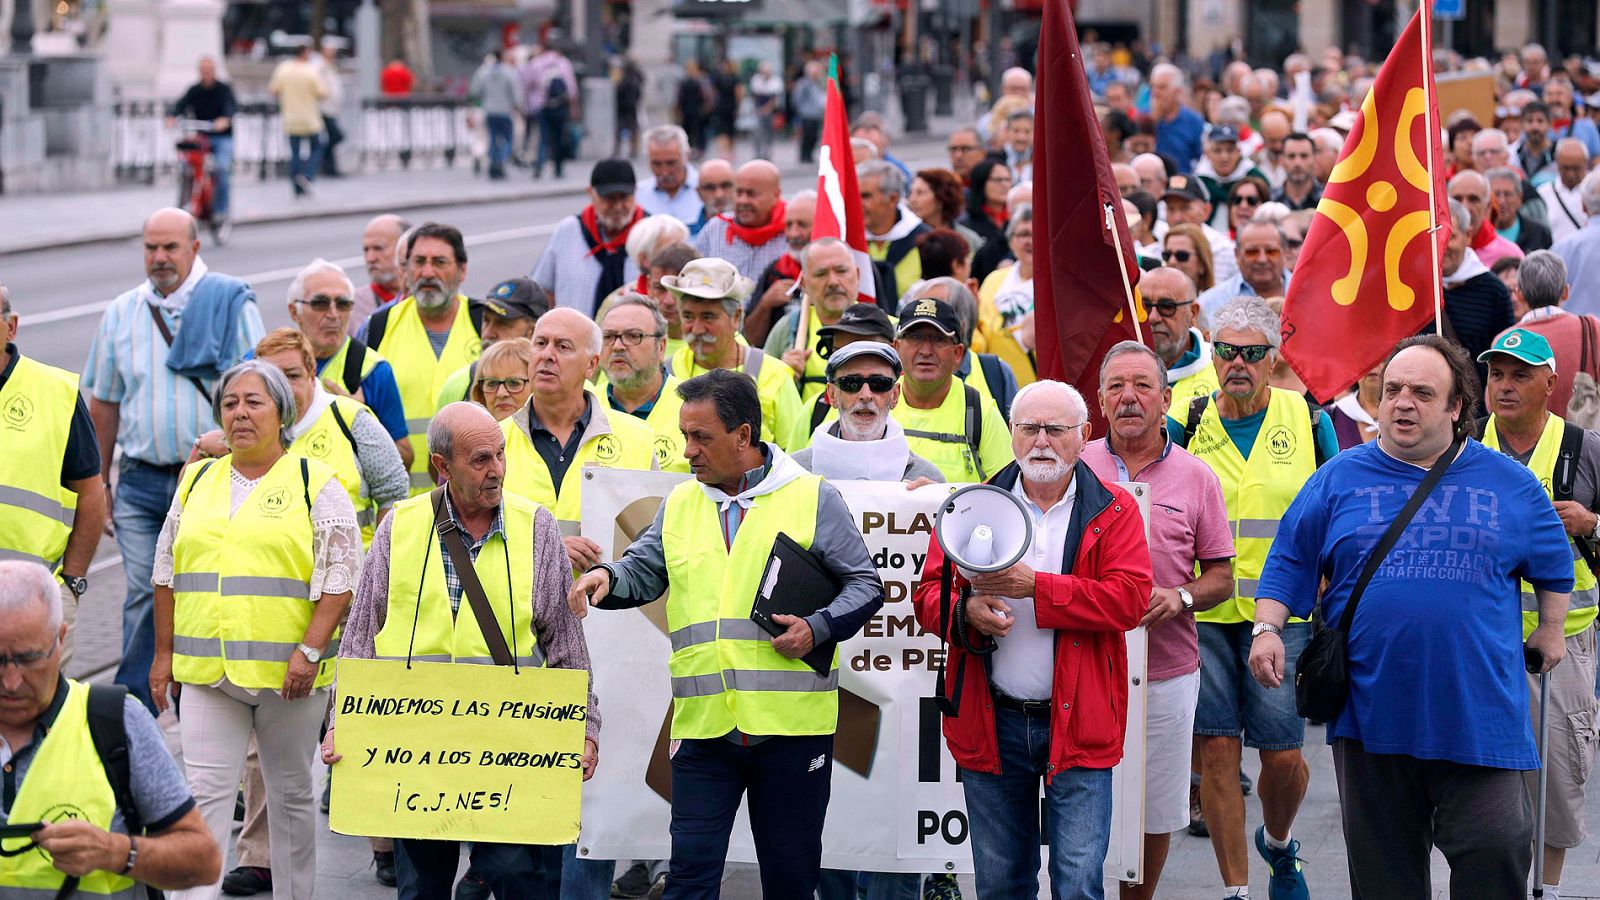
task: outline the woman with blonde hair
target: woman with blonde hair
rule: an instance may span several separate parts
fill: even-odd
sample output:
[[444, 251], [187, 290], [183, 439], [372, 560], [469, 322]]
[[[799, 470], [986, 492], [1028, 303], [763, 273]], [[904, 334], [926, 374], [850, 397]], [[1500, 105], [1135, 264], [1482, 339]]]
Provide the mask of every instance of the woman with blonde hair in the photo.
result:
[[1215, 280], [1213, 259], [1209, 242], [1199, 226], [1188, 223], [1170, 226], [1163, 240], [1162, 258], [1164, 265], [1178, 269], [1188, 275], [1195, 284], [1197, 293], [1202, 293], [1214, 286]]
[[1007, 95], [998, 99], [991, 109], [988, 121], [989, 150], [1003, 155], [1008, 137], [1008, 120], [1013, 113], [1032, 110], [1032, 102], [1027, 96]]
[[469, 391], [469, 400], [486, 408], [498, 422], [508, 418], [526, 403], [531, 392], [530, 370], [532, 354], [532, 344], [529, 338], [512, 338], [497, 342], [484, 350], [478, 362], [475, 378]]

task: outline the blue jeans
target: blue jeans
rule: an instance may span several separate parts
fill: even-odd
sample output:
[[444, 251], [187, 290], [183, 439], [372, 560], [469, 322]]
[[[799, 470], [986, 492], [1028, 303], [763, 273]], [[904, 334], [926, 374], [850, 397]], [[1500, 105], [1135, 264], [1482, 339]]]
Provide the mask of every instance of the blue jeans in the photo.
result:
[[213, 161], [213, 174], [214, 192], [212, 214], [214, 219], [225, 218], [230, 208], [231, 178], [231, 166], [234, 152], [233, 135], [212, 135], [210, 144]]
[[[1001, 775], [982, 773], [962, 768], [961, 774], [971, 836], [975, 881], [979, 897], [1030, 897], [1037, 896], [1041, 814], [1039, 792], [1049, 766], [1050, 719], [1030, 717], [1014, 710], [995, 708]], [[1056, 773], [1044, 789], [1043, 814], [1049, 850], [1049, 869], [1052, 898], [1104, 900], [1104, 864], [1109, 845], [1112, 814], [1112, 769], [1070, 768]]]
[[560, 178], [566, 155], [567, 135], [569, 116], [568, 107], [548, 108], [540, 109], [538, 116], [539, 126], [539, 142], [534, 167], [535, 176], [540, 173], [547, 159], [553, 162], [555, 174]]
[[560, 900], [609, 900], [616, 864], [614, 860], [597, 860], [578, 856], [576, 843], [562, 847], [560, 890]]
[[1293, 687], [1296, 662], [1311, 636], [1311, 623], [1286, 623], [1281, 636], [1285, 651], [1284, 683], [1276, 689], [1263, 688], [1248, 671], [1248, 660], [1252, 642], [1253, 622], [1226, 623], [1199, 622], [1198, 638], [1201, 661], [1201, 683], [1196, 709], [1194, 729], [1195, 735], [1240, 738], [1244, 746], [1263, 751], [1299, 750], [1304, 744], [1304, 721], [1297, 712]]
[[115, 683], [123, 685], [155, 714], [149, 686], [149, 673], [154, 654], [153, 595], [151, 578], [157, 540], [177, 487], [178, 475], [125, 456], [120, 463], [112, 513], [117, 543], [122, 557], [127, 586], [123, 615], [122, 657], [115, 678]]
[[820, 900], [902, 900], [920, 900], [922, 875], [913, 874], [824, 870], [817, 893]]
[[503, 171], [505, 164], [511, 153], [514, 133], [514, 124], [510, 114], [487, 114], [485, 120], [489, 138], [488, 157], [491, 172]]
[[[292, 135], [288, 137], [290, 149], [289, 172], [292, 182], [299, 176], [304, 176], [307, 181], [314, 181], [320, 165], [322, 143], [320, 134], [298, 136]], [[293, 186], [296, 194], [305, 193], [299, 183], [295, 182]]]
[[[470, 871], [488, 884], [497, 900], [553, 900], [557, 892], [545, 882], [544, 873], [535, 856], [540, 848], [521, 845], [476, 842], [470, 846]], [[398, 883], [398, 900], [451, 900], [459, 862], [460, 846], [456, 841], [397, 839], [395, 843], [396, 872]]]

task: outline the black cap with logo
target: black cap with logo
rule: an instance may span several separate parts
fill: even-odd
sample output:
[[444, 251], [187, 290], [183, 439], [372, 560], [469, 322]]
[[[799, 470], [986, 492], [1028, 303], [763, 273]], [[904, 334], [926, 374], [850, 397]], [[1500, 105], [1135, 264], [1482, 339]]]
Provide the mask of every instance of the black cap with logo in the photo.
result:
[[953, 306], [944, 301], [929, 297], [925, 297], [908, 301], [899, 308], [897, 317], [899, 321], [896, 333], [897, 337], [905, 335], [911, 328], [921, 325], [932, 325], [948, 337], [960, 339], [961, 331], [960, 320]]

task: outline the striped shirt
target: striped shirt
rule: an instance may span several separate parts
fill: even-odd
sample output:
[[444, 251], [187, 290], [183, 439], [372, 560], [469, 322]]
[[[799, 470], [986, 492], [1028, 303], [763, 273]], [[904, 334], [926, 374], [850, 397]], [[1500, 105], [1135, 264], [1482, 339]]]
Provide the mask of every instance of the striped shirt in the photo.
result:
[[[496, 534], [500, 535], [503, 542], [509, 541], [504, 530], [503, 510], [497, 507], [489, 527], [481, 538], [475, 538], [464, 527], [446, 490], [444, 499], [450, 522], [463, 537], [463, 542], [471, 559], [475, 562], [482, 547]], [[453, 614], [458, 613], [464, 590], [463, 585], [442, 535], [437, 539], [445, 582]]]
[[738, 238], [729, 241], [727, 231], [729, 222], [719, 217], [708, 220], [696, 235], [692, 243], [704, 256], [720, 258], [732, 263], [741, 274], [753, 280], [760, 277], [762, 273], [789, 249], [785, 236], [781, 231], [763, 245], [753, 246]]
[[[117, 441], [124, 455], [154, 465], [172, 465], [184, 462], [198, 436], [217, 427], [211, 413], [209, 396], [202, 396], [191, 381], [166, 367], [169, 349], [145, 307], [150, 285], [144, 284], [117, 297], [105, 313], [89, 351], [82, 383], [94, 399], [121, 405]], [[232, 342], [225, 355], [229, 366], [243, 358], [265, 332], [256, 302], [245, 303], [238, 318]], [[163, 311], [174, 334], [181, 328], [182, 306]], [[185, 295], [185, 284], [170, 299]]]
[[[557, 306], [575, 309], [592, 318], [596, 310], [595, 291], [602, 274], [602, 265], [592, 254], [584, 236], [582, 224], [577, 214], [561, 219], [529, 276], [552, 295]], [[624, 266], [624, 284], [632, 284], [640, 273], [633, 258], [629, 256]]]

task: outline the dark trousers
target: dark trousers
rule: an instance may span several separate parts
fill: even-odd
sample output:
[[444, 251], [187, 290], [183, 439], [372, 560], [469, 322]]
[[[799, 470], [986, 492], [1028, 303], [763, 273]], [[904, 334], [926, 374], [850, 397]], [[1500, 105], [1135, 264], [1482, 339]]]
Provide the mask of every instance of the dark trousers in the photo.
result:
[[567, 106], [543, 108], [539, 114], [539, 141], [537, 155], [534, 162], [534, 173], [536, 177], [540, 174], [547, 159], [553, 162], [555, 175], [561, 178], [563, 165], [566, 158], [567, 132], [569, 113]]
[[324, 114], [324, 135], [320, 169], [322, 175], [335, 178], [341, 177], [338, 167], [335, 149], [338, 145], [344, 142], [345, 136], [337, 118]]
[[485, 118], [489, 139], [488, 155], [490, 176], [499, 178], [504, 175], [505, 164], [511, 154], [514, 137], [514, 122], [509, 114], [487, 114]]
[[[497, 900], [558, 900], [560, 879], [560, 848], [478, 842], [470, 846], [470, 871], [488, 884]], [[454, 841], [397, 839], [395, 843], [398, 900], [451, 900], [460, 857], [460, 844]]]
[[748, 791], [750, 820], [765, 900], [813, 900], [819, 882], [823, 826], [830, 792], [833, 735], [776, 736], [747, 747], [722, 739], [682, 740], [671, 761], [673, 796], [671, 827], [671, 857], [664, 900], [718, 899], [731, 831], [742, 796]]
[[1525, 896], [1532, 855], [1533, 816], [1521, 772], [1409, 756], [1366, 752], [1361, 741], [1339, 738], [1332, 745], [1353, 899], [1365, 900], [1425, 900], [1434, 896], [1430, 878], [1430, 847], [1437, 846], [1449, 863], [1451, 899], [1486, 898], [1497, 900]]
[[822, 119], [802, 119], [800, 123], [799, 138], [799, 157], [801, 162], [808, 163], [813, 162], [815, 150], [821, 135], [823, 123]]

